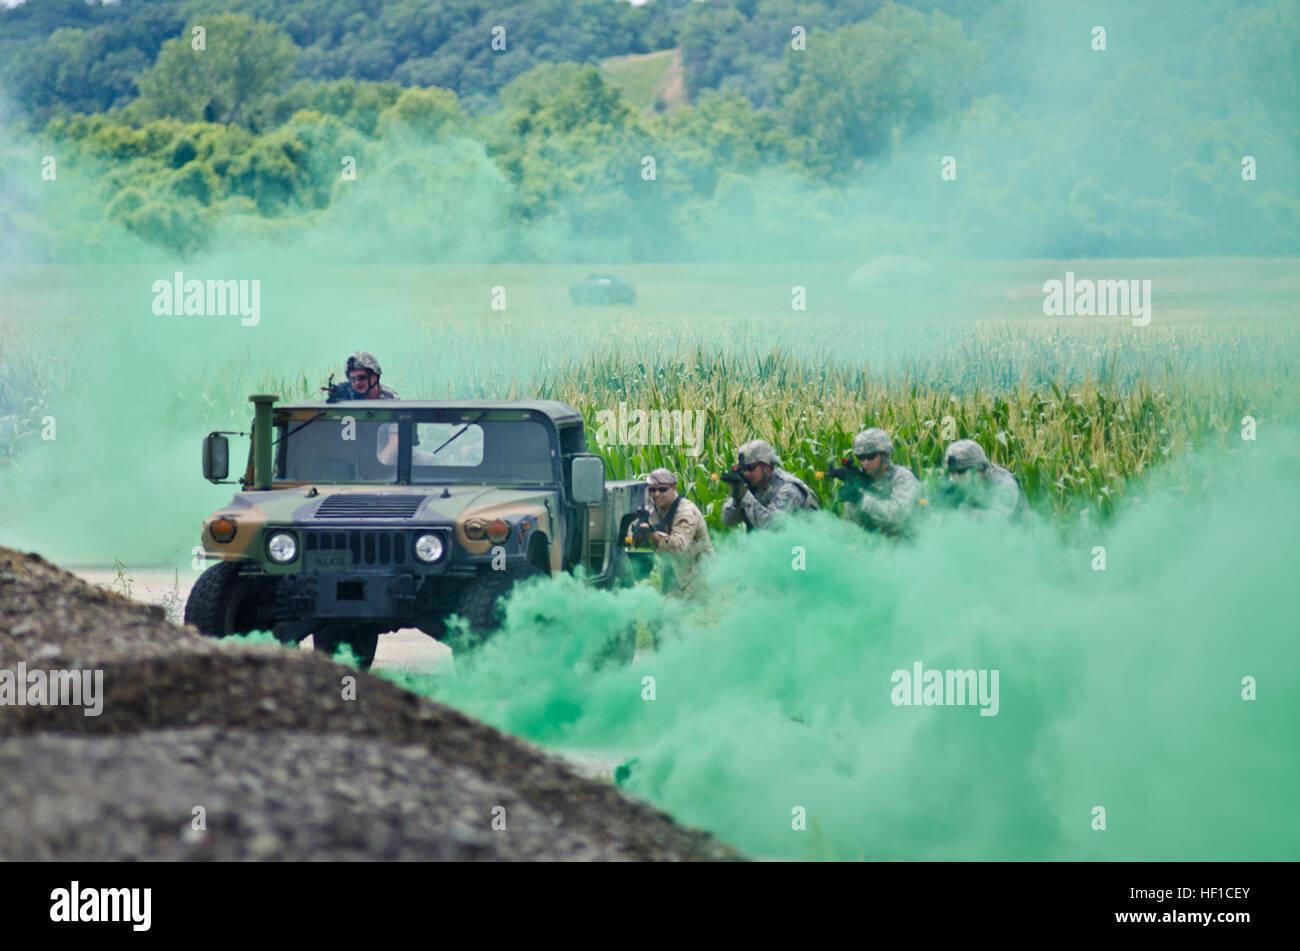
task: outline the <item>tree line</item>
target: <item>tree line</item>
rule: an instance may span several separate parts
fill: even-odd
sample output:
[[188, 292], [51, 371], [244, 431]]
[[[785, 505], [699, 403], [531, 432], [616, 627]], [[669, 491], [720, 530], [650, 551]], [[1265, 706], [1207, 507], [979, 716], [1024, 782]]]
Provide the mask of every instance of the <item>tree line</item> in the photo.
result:
[[[99, 173], [104, 215], [150, 243], [188, 254], [208, 247], [231, 220], [268, 232], [350, 213], [348, 202], [379, 204], [394, 235], [409, 235], [420, 259], [463, 244], [452, 228], [428, 235], [431, 207], [479, 216], [501, 232], [486, 253], [546, 258], [545, 242], [529, 241], [527, 226], [542, 223], [629, 256], [656, 258], [717, 248], [719, 236], [739, 244], [799, 240], [790, 216], [811, 220], [827, 245], [856, 238], [855, 202], [903, 246], [956, 242], [1003, 254], [1071, 255], [1295, 252], [1300, 231], [1300, 164], [1292, 121], [1300, 16], [1288, 0], [1254, 4], [1212, 0], [1194, 57], [1157, 49], [1142, 59], [1088, 49], [1085, 34], [1065, 69], [1092, 97], [1045, 108], [1028, 76], [1023, 0], [995, 0], [992, 9], [968, 2], [900, 4], [868, 0], [830, 4], [751, 0], [705, 4], [538, 0], [513, 5], [235, 0], [220, 15], [198, 15], [193, 4], [129, 0], [108, 8], [72, 0], [33, 0], [0, 14], [0, 47], [16, 120], [72, 167]], [[592, 63], [599, 57], [675, 46], [681, 48], [692, 103], [669, 114], [638, 115]], [[1246, 154], [1271, 172], [1257, 181], [1244, 173]], [[965, 189], [935, 192], [945, 167]], [[505, 49], [493, 51], [491, 28], [505, 23]], [[918, 213], [917, 191], [943, 204]]]

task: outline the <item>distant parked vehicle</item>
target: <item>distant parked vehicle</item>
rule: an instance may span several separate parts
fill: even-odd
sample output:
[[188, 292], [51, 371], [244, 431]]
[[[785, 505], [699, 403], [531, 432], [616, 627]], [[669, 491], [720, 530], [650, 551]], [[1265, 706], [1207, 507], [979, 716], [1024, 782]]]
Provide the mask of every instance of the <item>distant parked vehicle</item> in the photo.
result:
[[574, 305], [604, 305], [621, 303], [632, 304], [636, 302], [636, 292], [630, 284], [618, 275], [606, 273], [591, 273], [583, 280], [571, 285], [569, 291], [571, 300]]

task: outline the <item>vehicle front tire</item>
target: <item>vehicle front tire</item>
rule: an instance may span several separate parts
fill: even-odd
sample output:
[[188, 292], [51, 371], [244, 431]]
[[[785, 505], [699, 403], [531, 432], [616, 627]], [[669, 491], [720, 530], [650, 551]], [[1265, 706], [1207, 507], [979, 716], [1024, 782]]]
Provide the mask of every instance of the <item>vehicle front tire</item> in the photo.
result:
[[242, 575], [240, 562], [223, 561], [212, 565], [203, 572], [191, 590], [184, 611], [184, 622], [195, 626], [206, 636], [225, 637], [263, 629], [270, 630], [274, 619], [266, 615], [268, 610], [274, 611], [264, 597], [263, 586], [253, 579]]
[[469, 637], [452, 638], [453, 649], [471, 648], [480, 644], [499, 629], [504, 619], [504, 610], [501, 601], [517, 583], [545, 574], [542, 570], [529, 562], [519, 561], [507, 566], [505, 570], [498, 571], [484, 570], [463, 590], [455, 613], [467, 621], [469, 626]]

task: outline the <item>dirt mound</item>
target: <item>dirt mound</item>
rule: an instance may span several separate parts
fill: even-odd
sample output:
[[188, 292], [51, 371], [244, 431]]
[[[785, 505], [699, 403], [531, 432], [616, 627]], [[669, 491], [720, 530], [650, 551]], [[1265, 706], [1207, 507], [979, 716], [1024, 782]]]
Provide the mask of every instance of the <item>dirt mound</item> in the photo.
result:
[[705, 833], [690, 830], [606, 784], [582, 778], [557, 759], [454, 710], [313, 653], [211, 640], [165, 622], [159, 609], [137, 605], [81, 581], [38, 558], [0, 549], [0, 670], [92, 668], [102, 672], [102, 712], [97, 717], [74, 705], [0, 705], [0, 860], [47, 859], [728, 859], [740, 856]]
[[157, 606], [137, 604], [103, 588], [95, 587], [43, 560], [35, 553], [25, 555], [0, 546], [0, 661], [24, 660], [50, 667], [79, 663], [80, 659], [157, 655], [201, 645], [204, 639], [191, 629], [189, 633], [166, 622], [164, 610]]

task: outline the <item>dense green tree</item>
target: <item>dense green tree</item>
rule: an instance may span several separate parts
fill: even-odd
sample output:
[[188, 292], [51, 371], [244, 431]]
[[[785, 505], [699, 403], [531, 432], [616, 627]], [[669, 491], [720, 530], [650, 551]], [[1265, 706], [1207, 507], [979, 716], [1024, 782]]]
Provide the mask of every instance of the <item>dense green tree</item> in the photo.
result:
[[[232, 122], [248, 125], [262, 97], [279, 90], [290, 77], [298, 47], [272, 25], [241, 14], [223, 14], [194, 20], [181, 36], [165, 42], [155, 65], [139, 77], [140, 97], [131, 105], [131, 118], [143, 120], [166, 117], [222, 123]], [[204, 29], [204, 48], [195, 49], [194, 29]]]
[[757, 109], [743, 96], [733, 91], [725, 93], [705, 93], [694, 106], [657, 120], [655, 127], [661, 137], [677, 148], [697, 148], [721, 167], [750, 170], [765, 164], [782, 164], [799, 158], [806, 144], [795, 139], [772, 110]]
[[178, 5], [131, 4], [126, 11], [112, 5], [89, 4], [76, 0], [31, 0], [15, 8], [0, 11], [0, 85], [23, 112], [41, 121], [70, 112], [96, 112], [123, 105], [136, 95], [135, 77], [153, 62], [162, 43], [179, 32], [185, 21]]
[[266, 97], [259, 105], [254, 117], [253, 125], [258, 128], [273, 128], [282, 124], [297, 112], [305, 110], [339, 118], [346, 125], [368, 136], [374, 133], [380, 114], [394, 104], [403, 89], [396, 83], [359, 82], [351, 78], [327, 82], [298, 82], [282, 95]]
[[379, 137], [386, 138], [402, 134], [410, 134], [422, 139], [429, 140], [464, 129], [466, 117], [458, 102], [456, 95], [449, 90], [432, 88], [428, 89], [408, 89], [402, 92], [394, 104], [379, 116], [376, 132]]
[[887, 153], [897, 132], [921, 126], [961, 106], [982, 51], [965, 37], [960, 24], [937, 12], [927, 16], [891, 3], [870, 20], [829, 33], [812, 34], [808, 42], [816, 47], [816, 55], [790, 52], [781, 84], [782, 111], [791, 130], [816, 141], [829, 171], [844, 171], [857, 162]]
[[[487, 6], [447, 0], [230, 0], [242, 32], [237, 56], [216, 29], [226, 18], [205, 18], [207, 51], [191, 51], [183, 2], [127, 0], [112, 8], [55, 0], [30, 0], [18, 10], [0, 10], [0, 107], [45, 129], [28, 151], [58, 155], [61, 176], [98, 184], [103, 221], [56, 227], [14, 197], [31, 191], [0, 189], [0, 220], [41, 246], [41, 234], [110, 241], [119, 225], [153, 244], [191, 253], [222, 234], [301, 240], [322, 220], [393, 235], [370, 252], [453, 257], [479, 253], [548, 260], [557, 254], [643, 257], [762, 253], [817, 235], [831, 246], [853, 246], [866, 227], [898, 246], [1011, 255], [1279, 253], [1300, 249], [1300, 149], [1294, 123], [1300, 24], [1294, 0], [1210, 0], [1194, 17], [1171, 0], [1107, 7], [1113, 47], [1105, 56], [1090, 51], [1081, 13], [1056, 7], [1029, 18], [1025, 0], [915, 0], [659, 2], [635, 10], [610, 0]], [[590, 60], [681, 42], [694, 104], [648, 120], [638, 117]], [[1148, 46], [1135, 58], [1131, 40], [1166, 24], [1178, 47]], [[959, 155], [960, 188], [938, 183], [940, 157]], [[808, 29], [806, 50], [790, 49], [791, 22]], [[507, 29], [507, 50], [490, 49], [490, 28]], [[1241, 177], [1246, 154], [1259, 160], [1258, 181]], [[356, 161], [357, 178], [340, 175], [343, 156]], [[34, 160], [26, 156], [19, 181], [28, 181]], [[290, 86], [293, 39], [301, 48]], [[137, 76], [145, 94], [129, 103]]]
[[[501, 86], [540, 62], [588, 62], [604, 57], [671, 47], [687, 5], [660, 2], [640, 9], [615, 0], [510, 0], [490, 6], [454, 0], [227, 0], [220, 7], [228, 14], [244, 14], [275, 25], [301, 49], [294, 75], [300, 79], [330, 80], [346, 78], [396, 81], [404, 85], [448, 87], [481, 112]], [[125, 0], [112, 4], [86, 3], [81, 0], [30, 0], [14, 8], [0, 8], [0, 76], [24, 112], [39, 119], [124, 105], [134, 94], [133, 81], [144, 67], [154, 62], [164, 41], [176, 37], [195, 15], [210, 19], [208, 7], [189, 0]], [[493, 50], [490, 31], [495, 25], [506, 28], [506, 50]], [[51, 43], [52, 35], [61, 28], [78, 31], [74, 36]]]
[[830, 30], [871, 17], [886, 0], [837, 0], [833, 2], [794, 0], [723, 0], [707, 4], [688, 4], [689, 12], [678, 29], [678, 42], [682, 49], [687, 86], [692, 98], [707, 89], [738, 90], [758, 106], [770, 106], [775, 103], [773, 82], [780, 70], [782, 59], [794, 40], [795, 27], [801, 28], [805, 35], [817, 29]]

